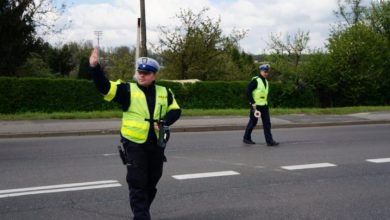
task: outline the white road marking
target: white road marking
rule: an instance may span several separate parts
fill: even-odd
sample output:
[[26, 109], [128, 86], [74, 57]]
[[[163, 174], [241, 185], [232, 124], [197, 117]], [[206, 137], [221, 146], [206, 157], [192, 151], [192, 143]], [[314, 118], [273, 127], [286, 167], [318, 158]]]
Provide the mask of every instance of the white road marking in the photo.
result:
[[199, 173], [189, 174], [177, 175], [173, 175], [172, 177], [179, 180], [191, 179], [200, 178], [215, 177], [224, 176], [237, 175], [241, 174], [235, 171], [221, 171], [219, 172], [215, 172]]
[[104, 154], [102, 155], [106, 157], [111, 156], [116, 156], [120, 154], [117, 153], [106, 153], [108, 154]]
[[244, 163], [233, 163], [233, 165], [242, 166], [246, 166], [246, 164]]
[[34, 187], [14, 189], [4, 190], [0, 190], [0, 198], [14, 197], [17, 196], [30, 195], [39, 194], [52, 193], [70, 191], [86, 190], [91, 189], [106, 188], [115, 187], [119, 187], [122, 185], [116, 180], [107, 180], [103, 181], [90, 182], [78, 183], [65, 184], [46, 186]]
[[366, 161], [374, 163], [385, 163], [390, 162], [390, 158], [379, 158], [377, 159], [367, 159]]
[[315, 164], [309, 164], [297, 165], [287, 166], [283, 166], [280, 168], [287, 170], [294, 170], [307, 169], [322, 168], [329, 167], [333, 167], [337, 166], [337, 165], [329, 163], [317, 163]]

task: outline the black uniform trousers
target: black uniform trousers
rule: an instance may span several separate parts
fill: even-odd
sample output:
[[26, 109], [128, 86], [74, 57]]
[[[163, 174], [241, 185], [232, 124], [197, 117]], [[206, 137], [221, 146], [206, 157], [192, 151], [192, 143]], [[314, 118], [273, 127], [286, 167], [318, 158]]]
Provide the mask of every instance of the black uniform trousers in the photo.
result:
[[129, 190], [130, 206], [134, 215], [134, 220], [147, 220], [151, 219], [149, 210], [157, 192], [156, 186], [162, 175], [164, 158], [164, 149], [158, 146], [154, 143], [137, 144], [132, 142], [125, 142], [124, 144], [126, 151], [127, 160], [128, 160], [126, 181], [127, 180]]
[[[263, 105], [265, 106], [256, 106], [256, 109], [261, 112], [261, 117], [263, 125], [263, 128], [265, 139], [267, 143], [271, 143], [273, 142], [273, 138], [271, 132], [271, 125], [269, 111], [268, 105]], [[252, 108], [250, 111], [249, 117], [249, 121], [246, 128], [244, 136], [244, 139], [251, 140], [252, 140], [251, 136], [253, 128], [257, 125], [258, 120], [259, 119], [254, 116], [254, 111]]]

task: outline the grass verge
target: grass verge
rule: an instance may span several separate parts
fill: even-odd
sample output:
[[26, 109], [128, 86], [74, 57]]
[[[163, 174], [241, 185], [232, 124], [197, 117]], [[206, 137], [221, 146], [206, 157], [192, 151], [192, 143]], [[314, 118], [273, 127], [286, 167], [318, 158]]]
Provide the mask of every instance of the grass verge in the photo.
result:
[[[0, 114], [0, 120], [37, 120], [60, 119], [97, 119], [120, 118], [122, 114], [121, 110], [113, 111], [102, 111], [80, 112], [55, 112], [51, 113], [33, 112], [10, 114]], [[270, 108], [271, 115], [302, 114], [313, 114], [317, 115], [326, 114], [334, 114], [339, 115], [366, 112], [385, 112], [390, 111], [390, 106], [359, 106], [355, 107], [329, 108]], [[248, 109], [183, 109], [182, 116], [248, 116]]]

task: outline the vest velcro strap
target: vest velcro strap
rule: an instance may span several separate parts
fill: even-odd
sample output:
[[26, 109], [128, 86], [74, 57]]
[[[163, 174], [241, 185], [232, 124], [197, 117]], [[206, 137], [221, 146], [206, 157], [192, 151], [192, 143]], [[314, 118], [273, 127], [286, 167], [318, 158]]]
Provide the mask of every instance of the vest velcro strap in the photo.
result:
[[145, 121], [152, 122], [158, 122], [158, 120], [152, 119], [144, 119]]

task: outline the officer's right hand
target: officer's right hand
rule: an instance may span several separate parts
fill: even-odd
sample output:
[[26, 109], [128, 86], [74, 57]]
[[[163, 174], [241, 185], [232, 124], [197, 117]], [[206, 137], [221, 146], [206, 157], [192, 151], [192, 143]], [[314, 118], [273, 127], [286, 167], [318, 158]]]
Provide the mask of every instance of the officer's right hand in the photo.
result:
[[94, 48], [89, 59], [90, 68], [91, 67], [96, 67], [98, 63], [99, 59], [98, 61], [99, 54], [99, 50], [98, 48]]
[[155, 123], [152, 125], [154, 125], [154, 129], [157, 131], [158, 131], [160, 130], [159, 126], [157, 122], [153, 122]]

